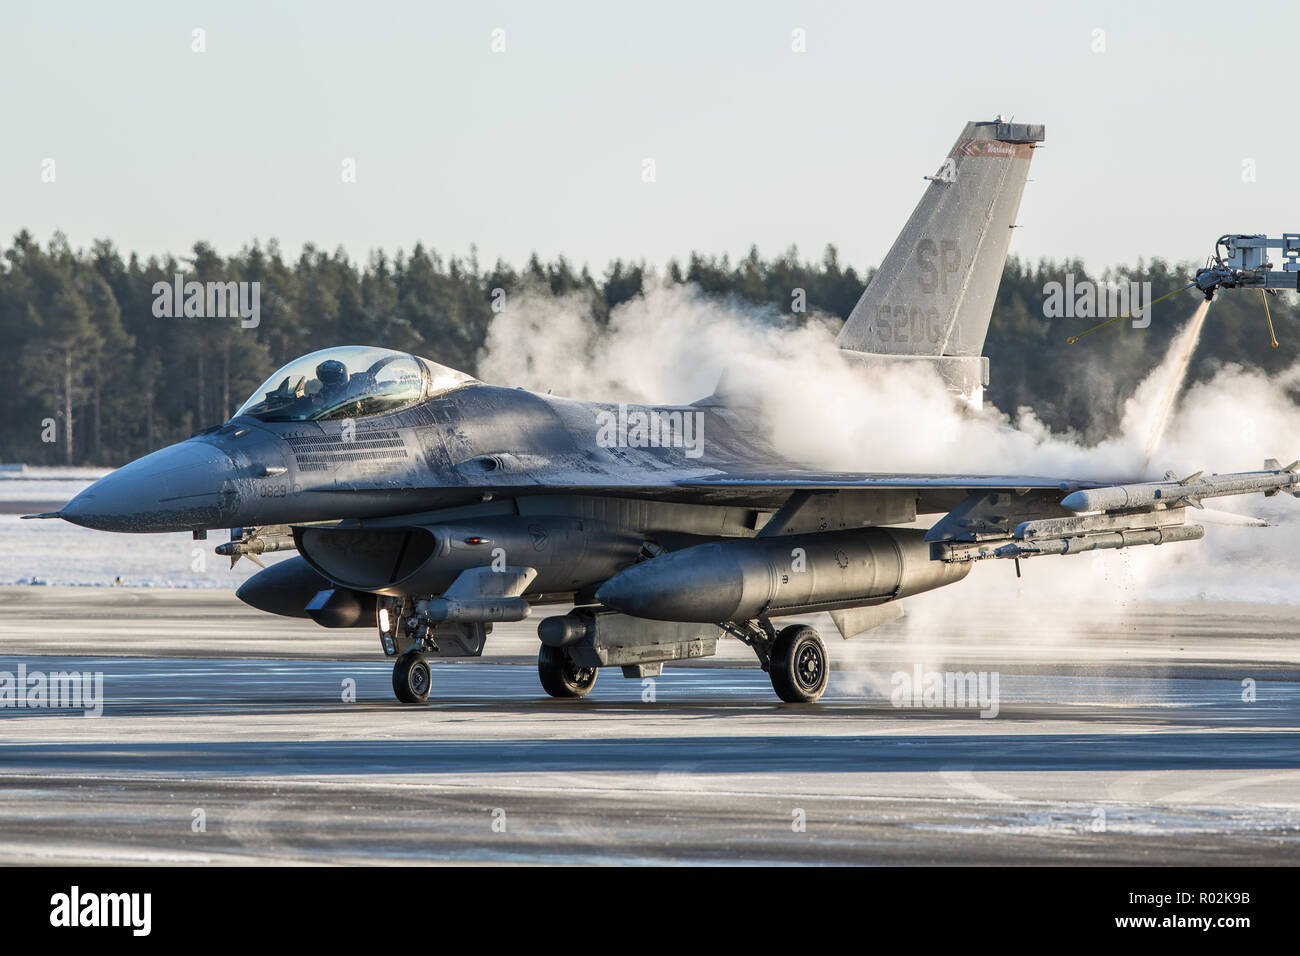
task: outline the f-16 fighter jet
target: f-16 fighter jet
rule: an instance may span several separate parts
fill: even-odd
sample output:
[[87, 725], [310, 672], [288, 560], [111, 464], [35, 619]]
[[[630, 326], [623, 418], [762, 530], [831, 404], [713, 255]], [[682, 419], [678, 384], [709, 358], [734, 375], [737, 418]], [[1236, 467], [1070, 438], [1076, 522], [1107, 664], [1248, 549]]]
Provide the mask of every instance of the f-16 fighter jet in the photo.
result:
[[[324, 627], [376, 627], [382, 652], [394, 660], [393, 690], [402, 702], [424, 702], [434, 685], [429, 659], [481, 655], [494, 622], [519, 621], [551, 604], [573, 608], [540, 617], [538, 667], [542, 687], [555, 698], [579, 698], [591, 691], [600, 668], [618, 666], [626, 678], [658, 675], [664, 663], [712, 655], [724, 634], [748, 644], [783, 702], [815, 702], [827, 687], [830, 661], [817, 630], [780, 619], [825, 610], [845, 639], [899, 617], [900, 600], [963, 580], [975, 562], [1187, 541], [1203, 535], [1185, 516], [1205, 498], [1251, 492], [1298, 494], [1300, 463], [1241, 474], [1110, 484], [1059, 476], [822, 473], [778, 455], [753, 412], [715, 393], [690, 405], [657, 407], [580, 401], [489, 384], [416, 355], [370, 347], [337, 347], [305, 356], [278, 370], [227, 422], [136, 461], [99, 480], [52, 516], [104, 531], [142, 533], [234, 529], [217, 551], [233, 558], [296, 550], [253, 576], [236, 592], [243, 601], [266, 612], [307, 618]], [[1045, 139], [1042, 126], [999, 121], [967, 123], [840, 333], [837, 344], [872, 376], [894, 364], [927, 363], [955, 391], [976, 398], [988, 381], [988, 361], [981, 353], [1033, 150]], [[935, 516], [928, 529], [917, 526], [917, 515]]]

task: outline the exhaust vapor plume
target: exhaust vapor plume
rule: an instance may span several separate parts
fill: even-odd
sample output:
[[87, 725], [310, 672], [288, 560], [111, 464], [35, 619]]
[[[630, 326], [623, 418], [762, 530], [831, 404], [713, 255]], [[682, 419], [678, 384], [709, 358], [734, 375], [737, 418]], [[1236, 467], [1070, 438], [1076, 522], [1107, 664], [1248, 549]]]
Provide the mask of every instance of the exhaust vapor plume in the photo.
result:
[[[1287, 461], [1300, 457], [1300, 408], [1286, 396], [1300, 386], [1300, 364], [1271, 380], [1261, 372], [1227, 364], [1211, 381], [1194, 385], [1177, 401], [1207, 311], [1204, 303], [1172, 343], [1164, 359], [1125, 401], [1121, 427], [1103, 441], [1087, 445], [1078, 435], [1051, 432], [1028, 406], [1005, 412], [987, 404], [978, 412], [954, 400], [931, 369], [907, 367], [887, 373], [860, 369], [835, 346], [836, 321], [812, 316], [802, 328], [782, 328], [775, 315], [706, 297], [691, 285], [649, 284], [644, 294], [614, 309], [606, 326], [597, 324], [583, 296], [559, 298], [540, 292], [519, 294], [492, 325], [478, 365], [481, 379], [576, 398], [648, 403], [689, 403], [711, 394], [720, 380], [727, 397], [756, 406], [781, 454], [812, 467], [854, 471], [1018, 474], [1110, 480], [1159, 478], [1167, 468], [1177, 472], [1257, 470], [1268, 456]], [[981, 599], [1001, 602], [1037, 595], [1059, 607], [1074, 601], [1091, 607], [1108, 598], [1127, 607], [1138, 600], [1300, 601], [1300, 558], [1289, 540], [1299, 502], [1285, 495], [1270, 499], [1255, 496], [1211, 502], [1214, 508], [1260, 515], [1275, 526], [1269, 528], [1210, 526], [1203, 542], [1028, 561], [1021, 581], [1004, 561], [981, 565], [963, 584], [908, 600], [909, 615], [925, 606]], [[1115, 400], [1111, 383], [1098, 382], [1098, 401]]]

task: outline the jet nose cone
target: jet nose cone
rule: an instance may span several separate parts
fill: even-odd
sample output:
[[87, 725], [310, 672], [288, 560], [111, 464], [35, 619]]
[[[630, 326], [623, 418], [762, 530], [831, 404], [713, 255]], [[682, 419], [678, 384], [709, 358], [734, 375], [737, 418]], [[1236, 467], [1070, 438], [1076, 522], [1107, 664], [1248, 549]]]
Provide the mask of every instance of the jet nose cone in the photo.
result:
[[235, 464], [229, 456], [210, 443], [192, 439], [145, 456], [105, 476], [70, 501], [58, 514], [74, 524], [99, 530], [134, 532], [165, 532], [224, 526], [233, 490], [228, 483], [235, 477]]

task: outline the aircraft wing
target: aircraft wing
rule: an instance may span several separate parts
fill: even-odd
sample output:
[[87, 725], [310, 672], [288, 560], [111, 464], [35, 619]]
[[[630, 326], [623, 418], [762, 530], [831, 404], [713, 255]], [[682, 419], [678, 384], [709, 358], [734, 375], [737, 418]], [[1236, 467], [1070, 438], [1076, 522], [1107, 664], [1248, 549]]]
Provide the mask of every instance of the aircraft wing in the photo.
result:
[[[1272, 496], [1283, 491], [1300, 498], [1300, 460], [1284, 467], [1271, 458], [1261, 471], [1205, 476], [1201, 471], [1180, 480], [1171, 474], [1163, 481], [1121, 483], [1018, 475], [933, 475], [778, 472], [688, 479], [677, 484], [692, 489], [746, 489], [757, 495], [783, 490], [792, 493], [759, 534], [770, 535], [867, 523], [876, 515], [879, 524], [907, 523], [925, 503], [943, 501], [935, 492], [955, 492], [961, 498], [927, 533], [932, 558], [953, 564], [992, 558], [1013, 559], [1200, 539], [1204, 527], [1186, 522], [1188, 508], [1202, 509], [1202, 499], [1254, 493]], [[904, 492], [906, 509], [881, 507], [880, 501], [891, 493]]]
[[879, 489], [884, 490], [905, 489], [995, 489], [1018, 490], [1050, 489], [1064, 493], [1076, 490], [1104, 487], [1113, 482], [1038, 476], [1006, 475], [855, 473], [796, 471], [730, 474], [678, 480], [674, 484], [680, 487], [705, 489], [730, 488], [760, 491]]

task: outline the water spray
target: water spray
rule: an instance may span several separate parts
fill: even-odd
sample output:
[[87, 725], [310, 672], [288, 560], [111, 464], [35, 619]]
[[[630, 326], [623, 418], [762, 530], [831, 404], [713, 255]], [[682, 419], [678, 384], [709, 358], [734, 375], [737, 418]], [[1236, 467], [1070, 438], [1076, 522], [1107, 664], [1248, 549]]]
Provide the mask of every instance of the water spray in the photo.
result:
[[1198, 305], [1180, 339], [1171, 346], [1171, 353], [1177, 351], [1175, 363], [1162, 395], [1146, 441], [1141, 469], [1144, 473], [1149, 467], [1172, 417], [1177, 397], [1181, 390], [1194, 353], [1197, 346], [1205, 319], [1212, 301], [1208, 299]]

